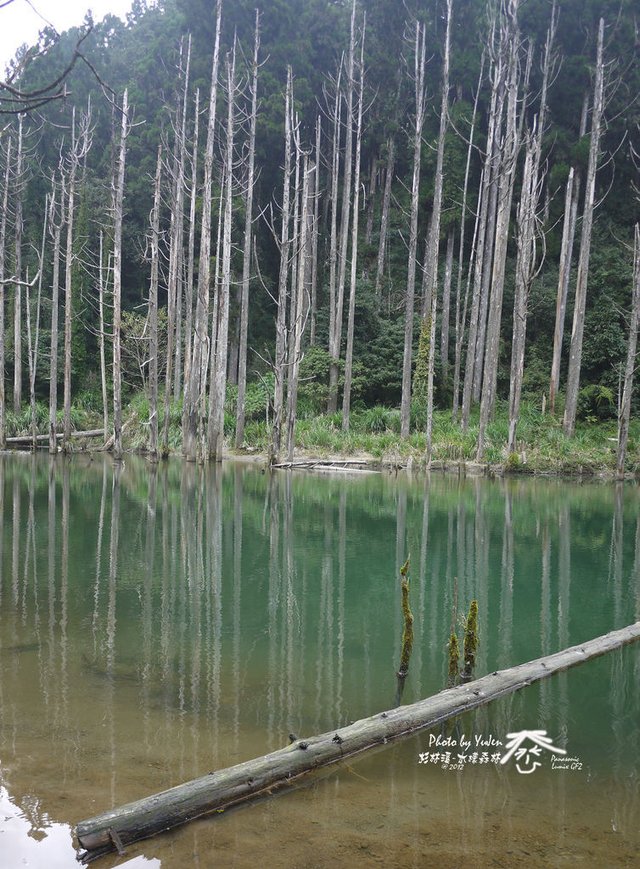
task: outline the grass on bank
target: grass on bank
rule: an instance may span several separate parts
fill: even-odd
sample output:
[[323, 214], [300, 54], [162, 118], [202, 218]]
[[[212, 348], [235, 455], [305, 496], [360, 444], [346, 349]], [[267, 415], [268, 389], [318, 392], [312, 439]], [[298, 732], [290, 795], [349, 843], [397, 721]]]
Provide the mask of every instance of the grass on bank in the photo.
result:
[[[543, 413], [532, 404], [524, 402], [518, 429], [517, 449], [512, 455], [507, 455], [508, 417], [505, 403], [498, 403], [495, 416], [487, 429], [484, 462], [515, 473], [595, 473], [615, 470], [617, 443], [617, 423], [615, 419], [578, 421], [574, 438], [567, 438], [562, 429], [562, 417]], [[378, 406], [352, 411], [348, 432], [342, 430], [342, 414], [303, 414], [296, 424], [296, 450], [320, 456], [339, 455], [366, 455], [388, 464], [404, 464], [411, 458], [418, 467], [424, 463], [426, 444], [424, 415], [414, 408], [412, 412], [412, 427], [409, 439], [400, 438], [400, 415], [399, 410]], [[462, 461], [475, 461], [478, 430], [478, 413], [474, 412], [466, 433], [452, 420], [450, 411], [435, 410], [433, 424], [433, 461], [447, 464]], [[127, 450], [141, 451], [147, 450], [149, 431], [149, 403], [145, 394], [138, 393], [130, 401], [122, 414], [125, 421], [124, 443]], [[244, 450], [266, 454], [269, 445], [270, 425], [265, 418], [264, 407], [253, 397], [256, 407], [250, 410], [245, 428]], [[102, 417], [96, 408], [85, 402], [72, 407], [72, 428], [82, 430], [102, 427]], [[640, 474], [640, 419], [632, 419], [630, 429], [626, 468], [629, 473]], [[173, 402], [170, 407], [169, 451], [179, 452], [182, 444], [181, 424], [182, 402]], [[6, 410], [7, 435], [30, 434], [31, 410], [27, 407], [18, 415]], [[232, 389], [225, 415], [225, 432], [228, 450], [232, 451], [235, 423]], [[38, 433], [46, 433], [48, 426], [48, 408], [39, 402], [35, 408]], [[57, 419], [62, 426], [62, 411]]]

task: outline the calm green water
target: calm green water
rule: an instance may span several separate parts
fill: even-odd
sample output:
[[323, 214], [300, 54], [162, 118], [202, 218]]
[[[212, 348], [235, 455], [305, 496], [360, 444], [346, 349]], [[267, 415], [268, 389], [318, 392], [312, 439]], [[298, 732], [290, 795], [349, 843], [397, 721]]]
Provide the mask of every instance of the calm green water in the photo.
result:
[[[382, 475], [336, 476], [281, 473], [271, 476], [247, 464], [205, 469], [174, 462], [156, 468], [130, 457], [117, 469], [107, 460], [78, 456], [68, 460], [26, 456], [0, 456], [0, 866], [75, 867], [73, 825], [92, 814], [285, 745], [289, 734], [312, 735], [394, 706], [402, 630], [397, 569], [411, 555], [411, 597], [415, 620], [414, 650], [403, 703], [438, 692], [446, 683], [447, 640], [455, 607], [459, 622], [473, 597], [479, 601], [478, 675], [537, 657], [640, 619], [640, 492], [637, 487], [533, 480], [506, 481], [433, 476], [429, 481]], [[461, 719], [444, 732], [422, 733], [317, 777], [303, 789], [208, 819], [129, 849], [125, 858], [105, 858], [99, 865], [183, 867], [479, 866], [640, 866], [640, 647], [630, 647], [536, 685]], [[532, 774], [520, 774], [514, 763], [468, 762], [458, 771], [424, 756], [437, 734], [456, 740], [494, 739], [505, 743], [507, 733], [539, 729], [576, 761], [573, 769], [555, 769], [546, 750]]]

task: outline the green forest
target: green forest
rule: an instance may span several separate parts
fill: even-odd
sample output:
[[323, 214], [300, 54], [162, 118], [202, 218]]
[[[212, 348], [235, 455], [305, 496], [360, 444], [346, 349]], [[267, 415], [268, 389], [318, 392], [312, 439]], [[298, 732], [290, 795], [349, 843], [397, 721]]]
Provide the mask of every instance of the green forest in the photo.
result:
[[[45, 27], [37, 45], [21, 48], [0, 83], [0, 447], [29, 443], [68, 452], [88, 430], [118, 458], [126, 448], [143, 450], [153, 459], [176, 452], [191, 460], [221, 459], [224, 451], [260, 450], [276, 465], [303, 449], [438, 463], [463, 460], [502, 465], [512, 471], [610, 470], [621, 477], [640, 470], [640, 401], [635, 381], [640, 300], [640, 77], [637, 8], [632, 0], [288, 0], [267, 0], [260, 8], [244, 0], [135, 0], [125, 23], [112, 16], [60, 34]], [[4, 26], [11, 26], [11, 4], [0, 10]]]

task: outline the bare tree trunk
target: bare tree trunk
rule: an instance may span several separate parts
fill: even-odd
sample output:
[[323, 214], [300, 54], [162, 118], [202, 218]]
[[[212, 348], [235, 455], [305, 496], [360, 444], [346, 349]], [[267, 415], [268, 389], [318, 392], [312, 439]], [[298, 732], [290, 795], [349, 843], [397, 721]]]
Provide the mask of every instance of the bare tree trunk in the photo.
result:
[[[553, 348], [553, 353], [549, 391], [549, 409], [551, 414], [555, 413], [556, 398], [559, 386], [561, 361], [567, 298], [569, 285], [580, 188], [580, 170], [573, 166], [570, 170], [566, 188], [562, 239], [560, 257]], [[585, 135], [588, 109], [588, 97], [585, 93], [583, 105], [579, 135], [579, 140]]]
[[616, 464], [616, 475], [618, 479], [624, 479], [624, 472], [628, 439], [634, 376], [637, 356], [637, 341], [640, 318], [640, 224], [636, 224], [634, 238], [634, 265], [629, 335], [622, 398], [618, 423], [618, 446]]
[[443, 286], [443, 295], [441, 329], [441, 345], [440, 350], [441, 354], [442, 374], [443, 382], [447, 383], [449, 372], [449, 346], [450, 324], [451, 290], [453, 270], [453, 260], [455, 237], [455, 230], [451, 228], [448, 235], [445, 265], [445, 270]]
[[[433, 405], [434, 378], [436, 347], [436, 332], [438, 273], [438, 260], [442, 204], [444, 147], [446, 131], [448, 124], [448, 105], [450, 50], [450, 37], [453, 0], [446, 0], [447, 13], [439, 131], [436, 160], [436, 167], [432, 216], [429, 239], [429, 248], [426, 265], [430, 282], [431, 313], [427, 387], [426, 462], [430, 468], [432, 453]], [[445, 280], [447, 301], [445, 311], [443, 303], [442, 342], [443, 376], [445, 363], [448, 355], [449, 304], [453, 247], [453, 238], [451, 235], [447, 253], [447, 262], [448, 276]]]
[[347, 108], [341, 219], [338, 255], [338, 272], [336, 294], [335, 316], [330, 328], [329, 345], [330, 358], [328, 412], [335, 413], [337, 409], [337, 398], [342, 332], [342, 326], [346, 277], [346, 265], [349, 240], [349, 222], [351, 198], [351, 186], [353, 162], [352, 148], [353, 144], [353, 108], [355, 53], [355, 12], [356, 4], [353, 0], [351, 14], [350, 39], [347, 66], [346, 99]]
[[193, 326], [193, 298], [195, 263], [195, 238], [197, 195], [197, 169], [199, 122], [199, 88], [195, 95], [194, 124], [191, 163], [189, 227], [187, 263], [187, 276], [185, 292], [185, 325], [184, 358], [184, 374], [183, 379], [185, 386], [188, 384], [191, 361]]
[[160, 215], [162, 163], [162, 149], [160, 145], [158, 151], [154, 189], [154, 198], [151, 219], [151, 265], [150, 286], [148, 306], [149, 354], [149, 455], [152, 462], [156, 462], [158, 458], [158, 291]]
[[[104, 235], [101, 229], [99, 236], [99, 269], [98, 273], [99, 309], [99, 329], [98, 340], [99, 346], [100, 368], [103, 415], [103, 431], [105, 438], [109, 427], [106, 358], [106, 345], [105, 318], [104, 314], [105, 306], [105, 297], [108, 284], [109, 262], [105, 265], [104, 258]], [[55, 429], [50, 436], [50, 452], [56, 452], [52, 447], [52, 443], [55, 447]], [[56, 344], [57, 342], [57, 313], [56, 315]], [[54, 339], [52, 334], [52, 349]]]
[[39, 257], [39, 268], [37, 284], [37, 292], [35, 318], [35, 329], [33, 334], [31, 321], [32, 315], [31, 309], [30, 286], [27, 275], [26, 291], [27, 336], [28, 348], [29, 378], [29, 388], [32, 440], [32, 449], [35, 450], [37, 446], [36, 391], [36, 376], [38, 357], [43, 273], [44, 269], [44, 257], [46, 241], [48, 230], [49, 206], [49, 194], [45, 199], [42, 235]]
[[280, 454], [283, 410], [286, 345], [286, 311], [290, 240], [289, 230], [290, 214], [291, 152], [291, 109], [293, 96], [292, 91], [292, 69], [288, 66], [285, 96], [285, 145], [282, 206], [281, 211], [280, 257], [276, 325], [276, 341], [274, 371], [274, 399], [273, 422], [269, 461], [271, 465], [278, 463]]
[[12, 138], [9, 136], [5, 157], [6, 161], [5, 165], [2, 207], [0, 214], [0, 449], [4, 449], [6, 445], [6, 409], [5, 386], [5, 257], [8, 204], [10, 177]]
[[414, 57], [415, 111], [413, 131], [413, 168], [409, 244], [405, 306], [404, 340], [401, 405], [401, 438], [407, 438], [409, 434], [410, 424], [411, 382], [415, 285], [417, 250], [419, 192], [422, 139], [426, 101], [425, 69], [426, 65], [426, 34], [424, 26], [416, 22]]
[[376, 272], [375, 289], [376, 305], [379, 310], [381, 303], [382, 278], [384, 271], [385, 257], [387, 240], [391, 191], [395, 162], [395, 138], [391, 135], [387, 141], [387, 156], [385, 174], [385, 184], [383, 193], [379, 239]]
[[504, 140], [500, 155], [498, 191], [494, 254], [493, 259], [483, 381], [477, 449], [477, 460], [483, 459], [486, 428], [493, 410], [496, 386], [502, 303], [511, 208], [518, 146], [517, 124], [518, 68], [517, 58], [519, 45], [519, 32], [517, 20], [518, 0], [514, 0], [506, 11], [501, 42], [501, 54], [506, 63], [507, 98]]
[[510, 454], [516, 452], [516, 436], [519, 419], [524, 366], [529, 298], [532, 283], [543, 262], [536, 263], [537, 246], [536, 241], [540, 195], [545, 172], [541, 173], [542, 142], [546, 125], [547, 95], [549, 81], [552, 71], [552, 52], [557, 22], [557, 6], [554, 1], [551, 14], [551, 21], [547, 34], [543, 66], [543, 77], [540, 98], [540, 108], [531, 133], [527, 138], [521, 191], [517, 219], [518, 228], [515, 285], [509, 406], [509, 429], [507, 450]]
[[371, 159], [368, 198], [366, 205], [367, 216], [365, 228], [365, 244], [370, 246], [372, 239], [375, 197], [378, 173], [378, 160], [374, 155]]
[[256, 9], [254, 48], [251, 90], [251, 106], [245, 211], [244, 245], [243, 254], [243, 270], [242, 274], [238, 371], [238, 389], [236, 415], [235, 447], [239, 450], [244, 440], [245, 412], [245, 398], [246, 386], [249, 298], [249, 291], [251, 256], [255, 150], [257, 111], [258, 62], [260, 41], [259, 26], [259, 11]]
[[60, 275], [61, 232], [64, 221], [64, 189], [61, 182], [60, 218], [57, 222], [56, 213], [56, 185], [54, 176], [52, 180], [52, 191], [50, 203], [49, 229], [53, 240], [53, 262], [50, 335], [50, 373], [49, 396], [49, 454], [57, 454], [57, 434], [58, 344], [59, 340], [58, 329]]
[[468, 191], [471, 157], [473, 150], [478, 101], [484, 72], [484, 55], [483, 55], [474, 102], [473, 112], [470, 127], [462, 195], [456, 295], [455, 328], [454, 368], [452, 408], [452, 417], [455, 422], [458, 416], [460, 396], [460, 373], [463, 343], [466, 325], [468, 301], [471, 271], [471, 265], [475, 260], [475, 253], [477, 237], [477, 229], [480, 206], [479, 202], [476, 217], [471, 254], [469, 260], [467, 277], [465, 288], [464, 301], [461, 305], [461, 297], [465, 239], [465, 233]]
[[185, 170], [187, 158], [187, 147], [186, 126], [191, 54], [191, 35], [187, 39], [186, 60], [183, 66], [181, 49], [180, 70], [180, 77], [183, 81], [182, 100], [177, 112], [175, 136], [175, 148], [173, 166], [175, 193], [172, 201], [169, 264], [169, 285], [168, 290], [169, 302], [173, 301], [173, 313], [175, 324], [175, 355], [173, 391], [174, 401], [178, 401], [182, 391], [182, 302], [184, 278], [184, 220]]
[[229, 312], [229, 305], [231, 282], [231, 241], [233, 190], [233, 162], [236, 86], [235, 70], [236, 56], [236, 47], [234, 42], [233, 51], [227, 54], [227, 104], [225, 190], [221, 282], [219, 292], [217, 311], [215, 356], [214, 369], [211, 386], [207, 442], [208, 457], [218, 461], [222, 460], [224, 432], [224, 410], [226, 391]]
[[113, 429], [113, 454], [116, 459], [122, 458], [122, 383], [121, 360], [121, 306], [122, 284], [122, 235], [125, 170], [127, 139], [130, 127], [128, 116], [128, 92], [125, 88], [121, 110], [121, 128], [117, 169], [117, 176], [114, 194], [114, 244], [113, 267], [113, 403], [114, 410]]
[[15, 274], [16, 280], [14, 292], [14, 377], [13, 400], [14, 413], [18, 414], [21, 408], [22, 392], [22, 295], [21, 291], [22, 269], [23, 202], [24, 177], [23, 172], [24, 151], [23, 136], [23, 114], [18, 117], [18, 134], [15, 177], [15, 222], [14, 226], [15, 254]]
[[73, 241], [76, 175], [78, 166], [75, 118], [75, 106], [72, 111], [71, 139], [69, 157], [69, 170], [67, 180], [67, 210], [66, 233], [65, 274], [64, 334], [63, 406], [63, 430], [62, 449], [64, 453], [70, 449], [71, 427], [71, 380], [72, 346], [73, 289], [72, 285], [73, 275]]
[[[182, 420], [183, 440], [183, 453], [187, 460], [195, 462], [197, 449], [198, 419], [198, 410], [205, 387], [202, 376], [203, 362], [206, 358], [208, 341], [208, 322], [210, 286], [211, 222], [213, 167], [218, 79], [222, 0], [217, 0], [216, 11], [216, 28], [212, 68], [207, 137], [205, 153], [202, 201], [202, 220], [200, 244], [197, 295], [189, 381], [186, 385]], [[165, 396], [165, 428], [168, 424], [167, 417]]]
[[595, 187], [604, 104], [604, 63], [603, 58], [604, 20], [600, 18], [598, 34], [590, 147], [585, 189], [580, 248], [576, 285], [573, 322], [563, 425], [565, 434], [572, 437], [574, 431], [579, 387], [588, 277], [595, 198]]
[[317, 296], [319, 266], [318, 259], [319, 217], [321, 148], [321, 116], [317, 115], [316, 127], [315, 160], [314, 185], [313, 216], [311, 252], [311, 287], [310, 336], [309, 340], [310, 346], [314, 346], [316, 342]]
[[[308, 241], [309, 207], [309, 177], [311, 173], [308, 164], [308, 158], [305, 153], [303, 160], [302, 173], [302, 184], [298, 236], [297, 274], [292, 286], [292, 296], [295, 300], [292, 310], [292, 315], [290, 327], [293, 334], [293, 340], [290, 346], [291, 354], [288, 361], [289, 368], [287, 402], [287, 461], [293, 461], [295, 444], [295, 426], [297, 414], [297, 400], [300, 362], [302, 357], [301, 344], [309, 307], [305, 310], [305, 287], [309, 261]], [[294, 196], [299, 197], [297, 188]]]
[[346, 354], [342, 412], [342, 430], [347, 431], [349, 427], [351, 392], [353, 369], [353, 354], [357, 273], [358, 239], [360, 187], [362, 130], [364, 103], [364, 48], [366, 21], [366, 13], [364, 13], [360, 47], [359, 76], [357, 100], [358, 104], [358, 109], [356, 131], [356, 148], [354, 164], [353, 205], [349, 299]]

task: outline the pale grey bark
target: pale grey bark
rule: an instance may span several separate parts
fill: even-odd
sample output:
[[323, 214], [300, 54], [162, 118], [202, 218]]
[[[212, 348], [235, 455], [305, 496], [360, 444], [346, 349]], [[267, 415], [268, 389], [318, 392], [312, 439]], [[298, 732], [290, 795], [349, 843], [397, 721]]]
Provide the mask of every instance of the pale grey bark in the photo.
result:
[[8, 137], [5, 159], [5, 167], [3, 184], [2, 207], [0, 214], [0, 449], [4, 449], [6, 442], [6, 409], [5, 386], [5, 258], [7, 222], [12, 143], [12, 138]]
[[623, 479], [628, 441], [633, 385], [637, 359], [637, 342], [640, 317], [640, 224], [636, 224], [634, 236], [634, 263], [629, 333], [622, 397], [618, 422], [618, 445], [616, 461], [616, 472], [618, 479]]
[[198, 150], [199, 128], [199, 89], [196, 88], [194, 114], [194, 124], [192, 144], [190, 193], [189, 224], [187, 260], [187, 271], [185, 291], [185, 330], [184, 353], [184, 368], [183, 381], [185, 385], [189, 382], [193, 328], [193, 299], [195, 264], [195, 240], [197, 196]]
[[236, 449], [241, 448], [244, 438], [245, 414], [245, 400], [247, 373], [247, 354], [250, 274], [251, 259], [254, 181], [255, 145], [258, 102], [257, 98], [260, 36], [259, 25], [259, 13], [256, 9], [253, 63], [252, 68], [250, 125], [247, 162], [247, 184], [245, 202], [245, 217], [241, 295], [240, 326], [238, 358], [238, 384], [235, 443]]
[[[53, 240], [52, 263], [51, 306], [49, 371], [49, 453], [54, 455], [57, 451], [57, 427], [58, 349], [59, 336], [58, 330], [60, 272], [61, 238], [62, 228], [64, 221], [64, 189], [61, 182], [60, 187], [59, 220], [56, 202], [56, 184], [54, 176], [52, 180], [52, 192], [49, 207], [49, 231]], [[100, 238], [102, 243], [102, 232]]]
[[477, 448], [477, 460], [481, 461], [484, 455], [486, 428], [493, 410], [496, 388], [501, 315], [512, 199], [518, 146], [517, 124], [518, 66], [519, 32], [517, 18], [519, 0], [513, 0], [506, 11], [502, 27], [501, 50], [506, 66], [506, 100], [505, 123], [502, 145], [500, 152], [495, 240], [492, 269], [483, 380]]
[[329, 346], [330, 363], [329, 372], [329, 384], [328, 413], [335, 413], [337, 409], [338, 394], [339, 361], [341, 350], [344, 301], [351, 206], [351, 186], [353, 166], [353, 132], [354, 114], [353, 110], [355, 55], [355, 19], [356, 3], [352, 1], [350, 36], [346, 75], [346, 106], [344, 163], [340, 228], [338, 250], [337, 279], [334, 315], [330, 323]]
[[595, 199], [595, 185], [600, 149], [600, 139], [602, 131], [602, 119], [604, 108], [604, 20], [600, 19], [598, 32], [596, 66], [595, 72], [590, 145], [583, 211], [581, 237], [574, 306], [574, 310], [563, 426], [566, 436], [572, 436], [574, 432], [579, 387], [588, 278]]
[[281, 228], [279, 245], [280, 253], [276, 324], [276, 341], [274, 367], [274, 396], [273, 421], [269, 460], [271, 465], [279, 461], [281, 445], [284, 393], [284, 385], [286, 358], [286, 319], [290, 240], [289, 224], [290, 220], [290, 200], [292, 148], [291, 111], [293, 97], [292, 88], [292, 69], [288, 66], [285, 96], [285, 120], [283, 186], [283, 193], [281, 211]]
[[[305, 153], [302, 163], [301, 201], [297, 233], [297, 273], [292, 284], [292, 311], [290, 330], [293, 336], [288, 362], [287, 427], [286, 448], [288, 461], [293, 461], [295, 445], [295, 427], [297, 415], [297, 400], [299, 380], [299, 368], [302, 357], [302, 338], [309, 310], [307, 282], [310, 264], [309, 247], [309, 198], [310, 176], [315, 170], [309, 169], [308, 158]], [[296, 188], [296, 199], [299, 194]]]
[[544, 260], [544, 247], [541, 258], [537, 258], [537, 240], [541, 218], [539, 214], [540, 196], [545, 174], [541, 164], [543, 138], [546, 126], [547, 96], [553, 61], [553, 45], [557, 23], [557, 6], [554, 2], [544, 51], [543, 74], [540, 96], [540, 107], [531, 132], [527, 136], [521, 189], [517, 217], [517, 244], [510, 380], [509, 405], [509, 428], [507, 449], [510, 454], [516, 452], [516, 436], [520, 413], [520, 406], [523, 380], [529, 298], [532, 283]]
[[128, 113], [128, 90], [125, 88], [121, 110], [121, 126], [114, 195], [114, 231], [113, 254], [113, 407], [113, 453], [116, 460], [122, 457], [122, 385], [121, 356], [121, 308], [122, 286], [122, 234], [124, 189], [127, 140], [130, 128]]
[[345, 368], [342, 413], [342, 431], [347, 431], [349, 427], [351, 392], [353, 373], [353, 354], [357, 273], [360, 188], [362, 133], [364, 104], [364, 48], [366, 21], [366, 15], [364, 15], [360, 46], [360, 56], [358, 68], [358, 79], [356, 137], [356, 147], [354, 161], [353, 202], [350, 275], [350, 285], [347, 330], [347, 344], [345, 354]]
[[416, 271], [418, 228], [418, 214], [422, 139], [426, 102], [426, 28], [416, 21], [414, 53], [415, 117], [412, 131], [413, 161], [411, 203], [405, 311], [401, 408], [401, 438], [407, 438], [409, 434], [410, 422], [411, 382], [415, 285]]
[[29, 376], [29, 393], [31, 417], [32, 449], [36, 448], [38, 435], [36, 413], [36, 375], [38, 359], [42, 289], [43, 272], [45, 247], [48, 230], [49, 206], [49, 193], [45, 199], [41, 245], [38, 259], [39, 265], [37, 280], [37, 293], [35, 307], [35, 327], [32, 331], [32, 307], [30, 293], [31, 285], [29, 283], [27, 271], [26, 292], [27, 337]]
[[13, 407], [16, 414], [20, 412], [22, 396], [22, 292], [21, 288], [22, 272], [23, 202], [24, 180], [24, 156], [23, 117], [22, 113], [18, 119], [17, 150], [16, 154], [15, 183], [13, 194], [15, 198], [14, 233], [15, 267], [14, 272], [16, 280], [14, 287], [14, 332], [13, 336], [14, 344], [14, 370]]
[[442, 309], [440, 339], [440, 350], [443, 382], [447, 382], [449, 374], [449, 350], [450, 328], [451, 304], [451, 290], [453, 274], [453, 261], [455, 238], [455, 230], [451, 228], [448, 235], [445, 259], [445, 268], [443, 286]]
[[387, 141], [387, 156], [385, 172], [385, 181], [382, 202], [380, 228], [376, 270], [375, 293], [378, 310], [381, 304], [382, 282], [385, 264], [391, 192], [395, 163], [395, 138], [391, 135]]
[[321, 155], [321, 116], [317, 115], [316, 124], [315, 160], [313, 214], [311, 249], [311, 288], [310, 333], [309, 340], [310, 346], [314, 346], [316, 342], [317, 308], [317, 295], [319, 268], [318, 255], [319, 227], [320, 181]]
[[207, 428], [207, 451], [209, 458], [218, 461], [222, 460], [224, 432], [224, 411], [227, 376], [227, 359], [229, 320], [229, 307], [231, 284], [231, 243], [233, 188], [233, 162], [235, 115], [235, 107], [237, 88], [235, 73], [236, 55], [235, 41], [232, 51], [227, 54], [226, 64], [227, 113], [225, 151], [225, 189], [222, 248], [221, 281], [218, 294], [214, 364], [210, 394], [209, 418]]
[[154, 197], [151, 218], [151, 236], [150, 240], [151, 254], [151, 268], [148, 307], [149, 351], [149, 455], [152, 462], [157, 461], [158, 457], [158, 299], [159, 265], [161, 184], [162, 178], [162, 150], [160, 146], [158, 150], [154, 188]]
[[[99, 331], [98, 336], [103, 417], [103, 431], [105, 438], [109, 427], [108, 395], [107, 390], [106, 350], [105, 329], [105, 300], [108, 283], [109, 263], [105, 263], [104, 240], [104, 233], [100, 229], [99, 238], [98, 294], [99, 318]], [[54, 452], [55, 440], [51, 439], [55, 435], [55, 431], [51, 435], [51, 423], [50, 425], [50, 452]], [[53, 335], [52, 337], [52, 349], [53, 347]]]
[[[443, 168], [445, 137], [448, 124], [450, 48], [450, 37], [453, 0], [446, 0], [447, 9], [440, 117], [434, 186], [433, 207], [426, 266], [430, 282], [429, 290], [431, 298], [429, 351], [428, 360], [427, 391], [426, 452], [427, 468], [431, 465], [432, 449], [434, 379], [436, 348], [436, 330], [438, 291], [438, 263], [443, 185]], [[443, 375], [448, 352], [449, 305], [453, 246], [453, 237], [448, 248], [447, 256], [448, 278], [444, 278], [447, 286], [447, 296], [446, 313], [443, 306], [443, 319], [442, 323], [443, 337], [442, 349], [443, 367]]]
[[[196, 307], [193, 333], [192, 340], [191, 362], [188, 382], [185, 386], [185, 391], [182, 422], [183, 444], [183, 454], [188, 461], [196, 460], [198, 432], [198, 411], [202, 397], [206, 390], [206, 384], [203, 380], [209, 343], [209, 330], [208, 326], [210, 290], [211, 224], [213, 172], [219, 61], [222, 0], [217, 0], [216, 9], [216, 27], [213, 54], [207, 134], [204, 162], [204, 172], [202, 196], [202, 214]], [[169, 425], [165, 414], [165, 428]], [[163, 432], [163, 450], [166, 443]]]

